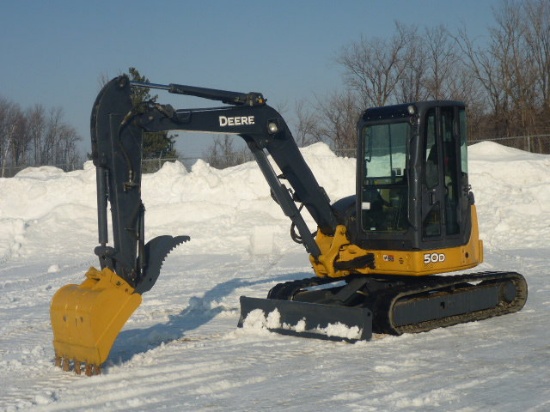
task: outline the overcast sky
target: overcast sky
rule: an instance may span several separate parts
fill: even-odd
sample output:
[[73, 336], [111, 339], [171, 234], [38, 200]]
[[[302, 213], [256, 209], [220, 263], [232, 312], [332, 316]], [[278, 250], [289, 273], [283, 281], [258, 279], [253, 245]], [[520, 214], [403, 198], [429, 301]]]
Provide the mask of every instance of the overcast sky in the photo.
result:
[[[99, 90], [101, 77], [114, 77], [134, 66], [154, 83], [176, 83], [238, 91], [261, 91], [273, 107], [286, 110], [290, 117], [296, 101], [325, 95], [341, 86], [342, 69], [333, 61], [340, 50], [361, 37], [389, 37], [394, 33], [396, 21], [422, 28], [444, 25], [453, 31], [464, 25], [471, 37], [486, 38], [488, 27], [494, 25], [493, 8], [500, 4], [500, 0], [365, 0], [311, 1], [289, 0], [148, 1], [134, 0], [85, 1], [71, 0], [27, 1], [0, 0], [0, 95], [25, 109], [35, 104], [63, 108], [65, 121], [75, 127], [83, 139], [83, 150], [89, 150], [89, 120], [91, 107]], [[203, 145], [183, 139], [177, 147], [187, 155], [200, 155]], [[170, 102], [179, 107], [177, 101], [170, 97]]]

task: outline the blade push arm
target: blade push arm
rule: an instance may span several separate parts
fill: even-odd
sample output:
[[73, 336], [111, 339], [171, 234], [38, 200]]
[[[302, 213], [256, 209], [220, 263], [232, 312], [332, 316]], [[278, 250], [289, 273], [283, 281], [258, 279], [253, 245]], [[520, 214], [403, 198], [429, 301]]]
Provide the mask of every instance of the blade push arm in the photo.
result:
[[[98, 97], [92, 116], [92, 156], [98, 171], [98, 198], [100, 226], [106, 222], [105, 199], [110, 200], [113, 219], [114, 248], [107, 247], [106, 228], [100, 228], [100, 245], [96, 251], [103, 265], [111, 267], [130, 282], [139, 284], [141, 277], [139, 262], [148, 258], [143, 252], [143, 229], [144, 211], [140, 194], [141, 176], [142, 132], [148, 132], [176, 130], [239, 135], [245, 140], [269, 185], [276, 200], [296, 227], [308, 252], [316, 258], [320, 255], [320, 250], [297, 208], [295, 201], [302, 202], [324, 234], [332, 235], [338, 223], [331, 208], [329, 198], [317, 182], [302, 156], [284, 120], [277, 111], [265, 104], [265, 100], [260, 93], [239, 93], [177, 85], [133, 84], [134, 87], [161, 88], [173, 93], [190, 95], [222, 101], [231, 105], [217, 108], [175, 110], [170, 106], [147, 101], [136, 108], [131, 105], [131, 82], [123, 75], [107, 84]], [[266, 152], [270, 154], [283, 174], [277, 175], [268, 161]], [[294, 191], [294, 197], [281, 181], [286, 178]]]

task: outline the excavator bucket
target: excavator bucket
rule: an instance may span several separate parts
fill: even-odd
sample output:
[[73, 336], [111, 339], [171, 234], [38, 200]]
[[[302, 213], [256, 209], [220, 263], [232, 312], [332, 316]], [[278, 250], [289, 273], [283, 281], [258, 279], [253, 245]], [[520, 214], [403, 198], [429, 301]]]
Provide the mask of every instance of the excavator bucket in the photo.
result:
[[57, 291], [52, 300], [50, 313], [54, 338], [53, 343], [55, 352], [56, 364], [64, 370], [74, 369], [79, 375], [84, 367], [86, 375], [99, 374], [101, 365], [107, 358], [117, 336], [128, 319], [141, 302], [142, 298], [128, 283], [107, 267], [100, 271], [92, 267], [86, 274], [86, 280], [80, 285], [69, 284]]
[[261, 299], [242, 296], [240, 299], [241, 313], [238, 325], [240, 327], [264, 328], [282, 334], [293, 335], [310, 338], [353, 342], [360, 340], [370, 340], [372, 336], [372, 313], [367, 307], [351, 307], [276, 299]]

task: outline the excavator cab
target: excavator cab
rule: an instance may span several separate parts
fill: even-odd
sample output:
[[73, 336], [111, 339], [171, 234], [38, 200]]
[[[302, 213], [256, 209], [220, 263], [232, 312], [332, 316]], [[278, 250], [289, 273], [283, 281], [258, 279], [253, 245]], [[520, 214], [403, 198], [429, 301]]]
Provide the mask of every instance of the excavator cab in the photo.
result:
[[[464, 103], [456, 101], [426, 101], [382, 107], [370, 108], [363, 112], [358, 122], [357, 174], [355, 195], [335, 202], [332, 206], [337, 212], [346, 238], [338, 242], [330, 241], [321, 230], [316, 239], [321, 246], [321, 264], [311, 261], [318, 276], [343, 277], [356, 273], [367, 275], [393, 275], [418, 277], [473, 268], [483, 261], [483, 245], [479, 237], [476, 208], [468, 179], [466, 109]], [[332, 256], [328, 263], [326, 256]]]
[[[461, 256], [472, 267], [482, 261], [482, 246], [477, 235], [474, 200], [468, 180], [466, 111], [464, 103], [453, 101], [430, 101], [368, 109], [361, 116], [358, 127], [356, 226], [350, 229], [354, 243], [367, 250], [416, 251], [428, 251], [437, 250], [439, 271], [446, 271], [443, 260], [447, 253], [441, 250], [467, 246], [468, 251]], [[452, 262], [448, 268], [455, 270], [459, 264]]]

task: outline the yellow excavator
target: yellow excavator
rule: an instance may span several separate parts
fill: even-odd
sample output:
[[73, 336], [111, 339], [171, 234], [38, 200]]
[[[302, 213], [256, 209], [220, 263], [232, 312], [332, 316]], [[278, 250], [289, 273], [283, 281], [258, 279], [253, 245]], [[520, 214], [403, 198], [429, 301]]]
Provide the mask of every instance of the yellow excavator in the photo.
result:
[[[81, 284], [67, 285], [56, 292], [50, 305], [56, 366], [89, 375], [99, 373], [120, 330], [159, 277], [163, 260], [173, 248], [189, 240], [188, 236], [159, 236], [146, 242], [144, 238], [144, 206], [141, 199], [141, 165], [143, 133], [175, 130], [238, 135], [245, 141], [270, 187], [271, 195], [291, 221], [291, 237], [306, 248], [315, 277], [278, 284], [269, 291], [266, 298], [241, 297], [240, 327], [254, 314], [265, 316], [266, 326], [273, 331], [301, 336], [354, 341], [371, 339], [373, 333], [396, 334], [419, 332], [514, 312], [522, 309], [527, 299], [527, 285], [523, 276], [514, 272], [487, 272], [444, 275], [449, 272], [471, 269], [483, 261], [483, 246], [479, 236], [474, 198], [468, 179], [466, 110], [463, 102], [451, 101], [418, 102], [366, 109], [358, 121], [356, 193], [332, 203], [309, 169], [281, 115], [268, 105], [261, 93], [243, 93], [181, 85], [132, 82], [124, 75], [105, 84], [94, 103], [91, 119], [92, 158], [96, 168], [99, 244], [94, 251], [99, 259], [99, 268], [90, 268]], [[151, 101], [132, 104], [132, 88], [154, 89], [224, 102], [221, 107], [181, 109]], [[313, 233], [303, 218], [304, 207], [318, 226]], [[113, 243], [109, 243], [107, 208], [110, 204]], [[281, 171], [276, 173], [268, 155]]]

